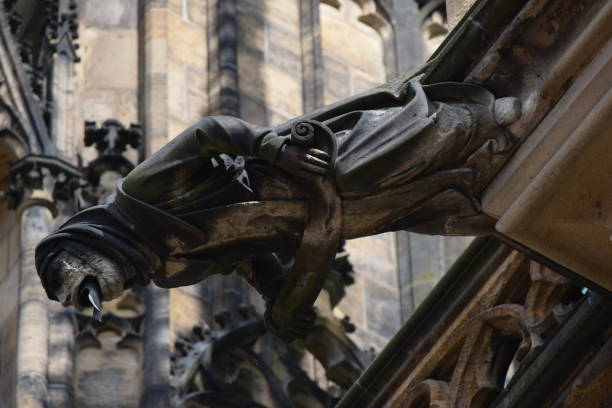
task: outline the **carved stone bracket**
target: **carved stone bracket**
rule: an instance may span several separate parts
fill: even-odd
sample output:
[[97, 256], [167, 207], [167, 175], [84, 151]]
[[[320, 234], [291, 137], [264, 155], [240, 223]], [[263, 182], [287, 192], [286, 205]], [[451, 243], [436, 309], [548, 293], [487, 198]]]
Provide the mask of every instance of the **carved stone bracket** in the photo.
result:
[[20, 215], [25, 208], [34, 205], [40, 205], [49, 208], [54, 216], [58, 214], [65, 204], [74, 197], [75, 190], [80, 187], [81, 173], [77, 168], [57, 158], [43, 155], [29, 155], [11, 165], [9, 187], [5, 194], [9, 208], [17, 210]]

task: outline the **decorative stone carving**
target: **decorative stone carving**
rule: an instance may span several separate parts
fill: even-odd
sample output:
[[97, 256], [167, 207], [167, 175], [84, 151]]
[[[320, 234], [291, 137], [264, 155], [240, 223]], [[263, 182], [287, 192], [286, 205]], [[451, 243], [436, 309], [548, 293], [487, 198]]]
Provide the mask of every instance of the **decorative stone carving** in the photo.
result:
[[[223, 327], [219, 330], [210, 330], [204, 322], [198, 323], [189, 335], [179, 337], [173, 359], [173, 385], [175, 406], [199, 407], [208, 404], [236, 403], [240, 406], [251, 404], [262, 404], [268, 407], [303, 406], [333, 406], [339, 390], [323, 390], [317, 385], [316, 378], [310, 378], [300, 365], [300, 360], [306, 351], [313, 355], [325, 369], [326, 377], [345, 390], [353, 384], [372, 358], [358, 348], [346, 335], [354, 329], [347, 318], [340, 320], [331, 312], [344, 295], [346, 286], [353, 283], [353, 269], [341, 245], [324, 285], [325, 289], [315, 305], [317, 315], [312, 329], [304, 340], [288, 346], [266, 332], [262, 318], [255, 313], [252, 307], [241, 306], [240, 310], [241, 316], [238, 321], [232, 321], [230, 313], [224, 312], [214, 317]], [[262, 390], [261, 379], [265, 379], [269, 388], [269, 392]]]
[[195, 326], [189, 336], [181, 336], [175, 344], [176, 353], [173, 357], [172, 371], [173, 375], [173, 407], [204, 407], [215, 406], [250, 407], [254, 406], [283, 407], [291, 406], [300, 407], [332, 407], [338, 399], [330, 396], [315, 383], [298, 364], [300, 352], [281, 342], [267, 333], [263, 320], [254, 314], [253, 308], [242, 308], [243, 318], [238, 321], [228, 320], [229, 314], [220, 314], [215, 317], [222, 327], [218, 330], [211, 330], [202, 322]]
[[54, 157], [39, 155], [29, 155], [11, 165], [9, 185], [6, 195], [9, 208], [22, 212], [26, 208], [32, 205], [41, 205], [50, 209], [54, 216], [57, 216], [67, 202], [73, 199], [75, 190], [79, 188], [82, 174], [78, 169], [67, 163]]
[[134, 316], [130, 317], [121, 316], [111, 311], [103, 314], [100, 322], [95, 321], [90, 315], [80, 312], [75, 313], [77, 324], [78, 333], [76, 339], [76, 343], [80, 350], [89, 347], [101, 348], [101, 344], [98, 338], [99, 333], [105, 331], [111, 331], [117, 334], [119, 339], [116, 345], [119, 348], [128, 348], [139, 352], [142, 345], [142, 324], [144, 317], [144, 307], [139, 295], [131, 291], [125, 293], [122, 297], [115, 302], [114, 308], [118, 310], [127, 309], [133, 312]]
[[[446, 83], [423, 86], [415, 80], [401, 78], [392, 83], [319, 110], [273, 129], [258, 127], [228, 116], [208, 117], [186, 131], [130, 173], [121, 184], [113, 201], [78, 214], [56, 234], [47, 239], [38, 247], [37, 260], [42, 280], [49, 290], [62, 272], [48, 273], [70, 256], [72, 246], [80, 246], [78, 264], [96, 264], [113, 253], [114, 276], [99, 271], [102, 299], [113, 298], [113, 289], [154, 280], [158, 286], [171, 287], [193, 284], [214, 273], [227, 273], [237, 266], [250, 265], [253, 285], [268, 299], [267, 326], [286, 340], [305, 336], [313, 322], [312, 306], [318, 296], [333, 262], [339, 240], [402, 229], [431, 234], [487, 234], [493, 232], [493, 220], [481, 213], [479, 195], [513, 148], [513, 136], [498, 124], [520, 113], [496, 112], [496, 99], [483, 88], [467, 84]], [[506, 103], [497, 106], [517, 107]]]
[[85, 146], [94, 146], [98, 152], [98, 157], [89, 163], [85, 169], [84, 174], [87, 183], [82, 195], [91, 203], [96, 204], [103, 202], [106, 197], [115, 192], [117, 179], [125, 176], [134, 168], [134, 164], [123, 155], [127, 147], [138, 148], [142, 137], [142, 128], [136, 124], [131, 124], [129, 128], [125, 128], [120, 122], [114, 119], [108, 119], [98, 128], [94, 122], [86, 121], [84, 142]]
[[432, 407], [487, 407], [512, 380], [513, 376], [524, 369], [538, 352], [582, 296], [578, 288], [565, 278], [519, 254], [514, 252], [483, 287], [479, 300], [483, 307], [475, 313], [471, 313], [470, 307], [466, 308], [460, 321], [450, 323], [452, 328], [421, 362], [418, 369], [411, 373], [407, 382], [391, 401], [390, 406], [408, 408], [427, 406]]
[[29, 26], [27, 32], [19, 33], [20, 17], [13, 11], [9, 17], [12, 31], [20, 45], [20, 55], [30, 82], [32, 91], [39, 101], [48, 126], [49, 126], [53, 102], [52, 87], [47, 85], [52, 82], [53, 68], [55, 63], [54, 55], [63, 55], [73, 62], [81, 61], [76, 52], [80, 45], [75, 41], [79, 38], [78, 29], [78, 20], [77, 4], [75, 0], [43, 0], [41, 6], [37, 7], [31, 6], [33, 15], [29, 20], [37, 22], [37, 27]]

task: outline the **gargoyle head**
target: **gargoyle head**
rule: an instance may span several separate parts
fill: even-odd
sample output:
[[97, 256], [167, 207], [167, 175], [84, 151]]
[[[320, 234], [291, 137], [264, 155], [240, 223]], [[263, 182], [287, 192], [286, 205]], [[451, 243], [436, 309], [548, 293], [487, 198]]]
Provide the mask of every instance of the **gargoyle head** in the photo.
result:
[[47, 254], [46, 259], [39, 264], [38, 272], [48, 297], [61, 303], [65, 306], [74, 306], [79, 309], [91, 305], [82, 295], [84, 286], [86, 282], [98, 288], [102, 299], [108, 301], [120, 296], [124, 290], [126, 282], [119, 265], [111, 259], [94, 250], [90, 250], [80, 245], [76, 247], [65, 246], [55, 253]]

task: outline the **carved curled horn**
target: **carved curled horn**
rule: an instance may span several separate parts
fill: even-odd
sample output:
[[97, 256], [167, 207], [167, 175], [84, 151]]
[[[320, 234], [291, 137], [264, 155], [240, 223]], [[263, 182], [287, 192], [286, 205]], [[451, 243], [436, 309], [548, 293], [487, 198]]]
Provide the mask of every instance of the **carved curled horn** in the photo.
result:
[[315, 135], [315, 128], [311, 123], [307, 122], [298, 122], [292, 127], [291, 132], [291, 136], [290, 140], [292, 144], [306, 146], [312, 145]]

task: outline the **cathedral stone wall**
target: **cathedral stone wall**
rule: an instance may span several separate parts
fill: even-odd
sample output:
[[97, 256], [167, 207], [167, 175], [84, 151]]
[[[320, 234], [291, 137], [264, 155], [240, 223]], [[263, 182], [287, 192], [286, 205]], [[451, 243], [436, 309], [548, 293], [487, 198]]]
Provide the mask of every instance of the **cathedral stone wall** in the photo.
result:
[[302, 94], [302, 76], [299, 1], [293, 0], [245, 0], [237, 2], [238, 20], [237, 29], [238, 33], [237, 42], [240, 106], [240, 116], [247, 121], [263, 125], [277, 125], [303, 113]]
[[[0, 204], [0, 407], [10, 407], [14, 405], [14, 391], [16, 384], [16, 365], [18, 310], [19, 276], [20, 264], [19, 227], [14, 212], [7, 210], [5, 206]], [[7, 187], [9, 164], [15, 158], [11, 151], [0, 146], [0, 190]]]
[[322, 48], [323, 52], [325, 75], [325, 103], [328, 104], [372, 88], [385, 82], [386, 76], [386, 69], [384, 62], [383, 40], [376, 30], [359, 20], [363, 12], [360, 6], [355, 2], [349, 0], [340, 2], [338, 8], [323, 2], [320, 7]]
[[71, 137], [86, 161], [95, 158], [95, 149], [82, 149], [83, 121], [95, 121], [99, 124], [108, 118], [115, 118], [127, 125], [138, 122], [138, 74], [139, 64], [138, 37], [138, 9], [136, 1], [109, 0], [104, 2], [94, 1], [84, 1], [80, 3], [80, 24], [79, 28], [81, 48], [77, 51], [82, 61], [74, 65], [75, 73], [76, 109], [71, 113], [73, 128]]
[[0, 334], [0, 397], [0, 407], [4, 407], [4, 397], [9, 398], [6, 402], [8, 407], [12, 406], [13, 402], [16, 374], [17, 328], [19, 282], [19, 229], [12, 214], [6, 214], [3, 210], [0, 214]]

